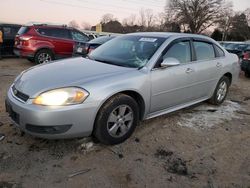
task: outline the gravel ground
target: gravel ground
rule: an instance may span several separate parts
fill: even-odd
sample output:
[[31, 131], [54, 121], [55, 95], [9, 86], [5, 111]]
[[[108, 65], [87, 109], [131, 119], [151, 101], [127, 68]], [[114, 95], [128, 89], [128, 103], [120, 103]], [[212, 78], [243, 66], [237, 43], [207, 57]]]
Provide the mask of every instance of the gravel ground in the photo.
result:
[[227, 99], [224, 104], [218, 107], [204, 103], [163, 116], [142, 122], [130, 139], [124, 143], [116, 146], [104, 146], [94, 142], [89, 138], [66, 140], [49, 140], [39, 139], [22, 133], [14, 127], [5, 111], [4, 102], [7, 90], [17, 74], [34, 65], [26, 60], [20, 59], [2, 59], [0, 63], [0, 133], [4, 133], [6, 137], [0, 143], [0, 187], [12, 188], [59, 187], [140, 187], [172, 187], [237, 188], [250, 188], [250, 80], [241, 76], [237, 84], [232, 86]]

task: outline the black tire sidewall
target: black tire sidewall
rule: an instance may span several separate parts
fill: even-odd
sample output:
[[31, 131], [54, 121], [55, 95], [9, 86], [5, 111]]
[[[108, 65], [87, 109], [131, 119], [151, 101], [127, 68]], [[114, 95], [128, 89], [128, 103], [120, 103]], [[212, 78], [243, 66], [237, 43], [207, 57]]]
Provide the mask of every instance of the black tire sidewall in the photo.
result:
[[[135, 129], [139, 121], [139, 111], [138, 106], [134, 99], [127, 95], [119, 94], [113, 97], [104, 104], [99, 111], [95, 122], [94, 131], [94, 136], [102, 143], [108, 145], [112, 145], [121, 143], [131, 136]], [[130, 128], [130, 129], [126, 134], [119, 138], [112, 137], [108, 132], [107, 127], [107, 123], [109, 116], [113, 110], [119, 106], [121, 105], [127, 105], [132, 109], [133, 113], [133, 123]]]

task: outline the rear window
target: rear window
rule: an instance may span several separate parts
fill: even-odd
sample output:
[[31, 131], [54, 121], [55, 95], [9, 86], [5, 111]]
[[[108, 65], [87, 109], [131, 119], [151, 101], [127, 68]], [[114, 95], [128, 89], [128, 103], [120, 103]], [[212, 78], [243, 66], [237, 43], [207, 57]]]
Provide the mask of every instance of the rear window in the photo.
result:
[[215, 46], [216, 54], [217, 57], [224, 57], [225, 55], [224, 51], [219, 47], [217, 45], [213, 45]]
[[20, 28], [17, 34], [22, 35], [28, 32], [29, 31], [29, 27], [24, 27], [24, 26]]
[[72, 32], [71, 30], [72, 37], [74, 41], [85, 42], [89, 41], [89, 39], [86, 35], [75, 30], [73, 30]]
[[196, 53], [196, 57], [198, 61], [201, 60], [207, 60], [215, 58], [215, 53], [213, 45], [209, 43], [205, 42], [197, 41], [198, 42], [194, 42], [194, 46]]

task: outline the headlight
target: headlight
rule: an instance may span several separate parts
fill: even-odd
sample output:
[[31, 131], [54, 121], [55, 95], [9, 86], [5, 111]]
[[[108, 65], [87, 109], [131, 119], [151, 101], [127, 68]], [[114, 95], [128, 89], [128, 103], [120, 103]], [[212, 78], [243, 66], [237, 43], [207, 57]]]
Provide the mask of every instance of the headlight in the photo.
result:
[[80, 88], [71, 87], [69, 88], [62, 88], [48, 91], [43, 93], [38, 96], [33, 100], [33, 104], [39, 105], [54, 106], [60, 106], [69, 105], [78, 104], [82, 103], [88, 96], [90, 94], [86, 91]]

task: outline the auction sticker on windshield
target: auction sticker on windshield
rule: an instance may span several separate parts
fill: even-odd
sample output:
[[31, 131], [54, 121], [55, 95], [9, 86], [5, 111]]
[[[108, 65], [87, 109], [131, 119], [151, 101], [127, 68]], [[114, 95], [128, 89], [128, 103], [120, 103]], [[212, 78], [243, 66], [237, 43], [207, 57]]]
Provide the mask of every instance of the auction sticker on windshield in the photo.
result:
[[142, 38], [138, 41], [143, 42], [156, 42], [157, 40], [157, 38]]

